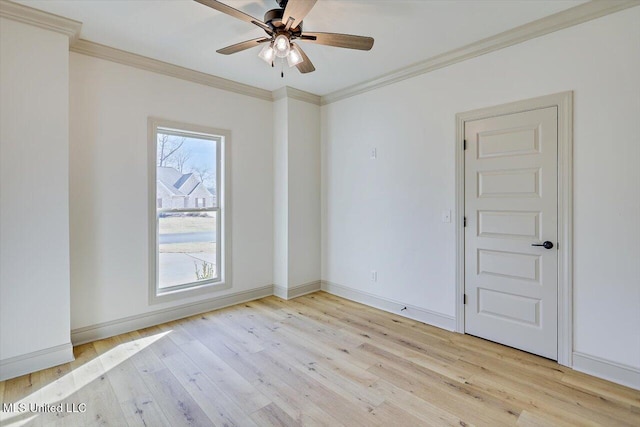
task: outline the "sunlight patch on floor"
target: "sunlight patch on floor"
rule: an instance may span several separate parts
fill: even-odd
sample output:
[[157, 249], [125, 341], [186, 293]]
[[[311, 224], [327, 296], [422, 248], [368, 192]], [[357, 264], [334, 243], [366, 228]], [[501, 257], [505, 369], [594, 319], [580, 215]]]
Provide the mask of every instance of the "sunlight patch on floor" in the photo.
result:
[[[47, 385], [18, 401], [13, 403], [17, 406], [21, 404], [48, 405], [54, 405], [69, 397], [85, 386], [96, 380], [123, 362], [167, 335], [173, 331], [167, 331], [121, 344], [98, 356]], [[39, 414], [28, 417], [30, 413], [24, 412], [0, 412], [0, 421], [2, 426], [18, 427], [33, 421]]]

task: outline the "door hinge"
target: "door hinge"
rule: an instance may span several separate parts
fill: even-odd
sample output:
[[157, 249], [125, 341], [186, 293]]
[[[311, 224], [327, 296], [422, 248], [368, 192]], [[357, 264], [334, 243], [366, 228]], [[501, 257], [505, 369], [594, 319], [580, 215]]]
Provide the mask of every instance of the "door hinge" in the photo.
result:
[[466, 305], [467, 303], [467, 298], [466, 294], [463, 294], [463, 304]]
[[463, 141], [463, 150], [466, 150], [467, 148], [467, 142], [465, 138]]
[[467, 216], [463, 217], [463, 226], [465, 227], [467, 226], [467, 222], [466, 217]]

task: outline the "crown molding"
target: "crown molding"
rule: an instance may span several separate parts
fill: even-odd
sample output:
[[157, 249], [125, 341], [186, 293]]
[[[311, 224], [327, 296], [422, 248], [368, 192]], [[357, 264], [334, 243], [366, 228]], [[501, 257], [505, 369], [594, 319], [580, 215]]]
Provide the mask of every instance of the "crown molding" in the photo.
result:
[[450, 51], [398, 70], [393, 71], [378, 77], [328, 94], [321, 97], [321, 105], [325, 105], [429, 72], [475, 57], [507, 47], [547, 34], [573, 26], [610, 14], [629, 8], [640, 5], [640, 0], [594, 0], [537, 20], [498, 34]]
[[78, 41], [82, 23], [77, 21], [42, 11], [20, 4], [5, 0], [0, 0], [0, 17], [1, 17], [28, 24], [48, 30], [66, 35], [69, 39], [69, 45], [71, 46]]
[[640, 0], [594, 0], [470, 44], [364, 82], [321, 96], [289, 87], [284, 87], [274, 91], [270, 91], [139, 55], [85, 40], [79, 38], [82, 23], [5, 0], [0, 0], [0, 17], [10, 19], [67, 35], [69, 39], [70, 51], [103, 59], [228, 91], [269, 101], [273, 101], [287, 97], [316, 105], [325, 105], [429, 72], [478, 56], [488, 53], [619, 11], [640, 5]]
[[276, 101], [285, 98], [295, 99], [301, 101], [316, 105], [321, 105], [321, 97], [312, 93], [304, 91], [287, 86], [286, 86], [272, 92], [272, 97], [273, 101]]
[[212, 75], [168, 63], [122, 50], [81, 39], [69, 48], [71, 51], [77, 53], [111, 61], [141, 69], [201, 84], [220, 89], [269, 101], [273, 100], [271, 91], [240, 83]]

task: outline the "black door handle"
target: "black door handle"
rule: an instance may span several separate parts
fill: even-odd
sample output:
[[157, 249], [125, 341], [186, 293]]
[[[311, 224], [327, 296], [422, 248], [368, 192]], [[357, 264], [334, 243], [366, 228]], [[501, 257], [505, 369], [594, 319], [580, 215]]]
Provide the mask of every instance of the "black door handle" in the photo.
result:
[[530, 246], [540, 246], [545, 248], [546, 249], [552, 249], [554, 246], [552, 242], [550, 241], [545, 241], [544, 243], [540, 244], [533, 244]]

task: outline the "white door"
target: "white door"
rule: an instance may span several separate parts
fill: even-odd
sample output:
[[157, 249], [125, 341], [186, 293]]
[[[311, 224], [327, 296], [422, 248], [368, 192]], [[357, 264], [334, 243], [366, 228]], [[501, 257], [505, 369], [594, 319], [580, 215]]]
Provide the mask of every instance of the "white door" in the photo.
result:
[[[557, 268], [557, 106], [465, 122], [466, 149], [465, 154], [465, 297], [465, 332], [549, 358], [557, 360]], [[546, 242], [554, 247], [536, 246]]]

